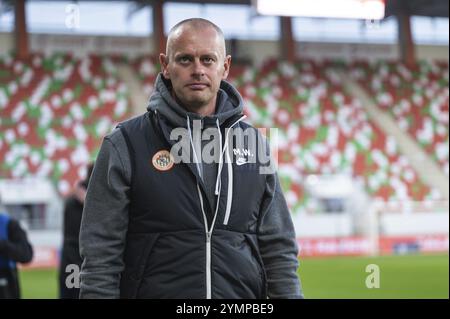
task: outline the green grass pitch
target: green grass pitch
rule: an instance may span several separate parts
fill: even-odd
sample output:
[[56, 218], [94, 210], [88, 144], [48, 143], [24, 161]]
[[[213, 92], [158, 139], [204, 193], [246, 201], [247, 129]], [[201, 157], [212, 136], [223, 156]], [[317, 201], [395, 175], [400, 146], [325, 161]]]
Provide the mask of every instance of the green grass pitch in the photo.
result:
[[[306, 258], [300, 261], [301, 265], [299, 270], [304, 292], [306, 298], [334, 298], [355, 299], [394, 298], [399, 299], [408, 298], [449, 298], [449, 259], [448, 255], [417, 255], [370, 257], [347, 257], [314, 259]], [[376, 264], [379, 268], [379, 288], [366, 288], [366, 277], [372, 274], [365, 271], [368, 264]]]
[[[449, 255], [407, 255], [403, 256], [361, 257], [311, 258], [304, 258], [300, 260], [299, 274], [301, 278], [304, 292], [306, 298], [369, 298], [449, 298]], [[57, 298], [57, 273], [55, 269], [42, 269], [40, 270], [21, 270], [22, 298]], [[366, 288], [366, 279], [370, 274], [365, 271], [368, 264], [376, 264], [380, 271], [380, 288]]]

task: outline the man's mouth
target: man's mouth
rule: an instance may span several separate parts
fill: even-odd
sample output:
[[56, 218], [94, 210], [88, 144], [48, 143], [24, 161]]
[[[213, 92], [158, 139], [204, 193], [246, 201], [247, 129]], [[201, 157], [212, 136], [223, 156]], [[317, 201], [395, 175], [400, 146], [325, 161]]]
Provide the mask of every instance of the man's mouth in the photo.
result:
[[187, 85], [190, 89], [195, 90], [202, 90], [209, 86], [208, 84], [204, 83], [192, 83]]

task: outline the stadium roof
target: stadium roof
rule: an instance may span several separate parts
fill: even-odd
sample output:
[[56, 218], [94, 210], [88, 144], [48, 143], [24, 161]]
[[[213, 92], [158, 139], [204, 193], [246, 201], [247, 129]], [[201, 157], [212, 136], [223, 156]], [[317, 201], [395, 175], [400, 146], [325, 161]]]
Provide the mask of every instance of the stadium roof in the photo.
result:
[[[408, 14], [417, 16], [438, 17], [449, 17], [449, 0], [386, 0], [386, 17], [396, 15], [404, 10]], [[129, 0], [129, 2], [139, 2], [143, 4], [147, 3], [150, 4], [155, 1], [160, 1], [176, 3], [193, 3], [210, 4], [251, 5], [252, 0], [172, 0], [168, 1], [164, 0]], [[43, 1], [41, 0], [27, 0], [30, 1]], [[49, 0], [52, 1], [62, 1], [60, 0]], [[80, 1], [90, 1], [88, 0], [77, 0]], [[103, 2], [107, 0], [99, 0]]]
[[449, 17], [449, 0], [388, 0], [386, 3], [386, 17], [393, 15], [395, 15], [403, 10], [404, 10], [411, 15], [419, 16], [436, 17]]

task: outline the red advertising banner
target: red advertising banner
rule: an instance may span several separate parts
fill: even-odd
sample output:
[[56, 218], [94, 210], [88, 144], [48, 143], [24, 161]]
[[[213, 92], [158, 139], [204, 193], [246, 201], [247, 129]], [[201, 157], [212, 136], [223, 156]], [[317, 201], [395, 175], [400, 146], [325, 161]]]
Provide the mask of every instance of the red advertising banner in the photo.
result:
[[[370, 240], [366, 237], [343, 237], [341, 238], [298, 238], [297, 240], [299, 247], [299, 256], [304, 257], [342, 256], [361, 256], [370, 254]], [[443, 234], [441, 235], [394, 236], [383, 236], [379, 238], [378, 251], [380, 255], [415, 253], [429, 253], [448, 252], [449, 248], [449, 234]]]

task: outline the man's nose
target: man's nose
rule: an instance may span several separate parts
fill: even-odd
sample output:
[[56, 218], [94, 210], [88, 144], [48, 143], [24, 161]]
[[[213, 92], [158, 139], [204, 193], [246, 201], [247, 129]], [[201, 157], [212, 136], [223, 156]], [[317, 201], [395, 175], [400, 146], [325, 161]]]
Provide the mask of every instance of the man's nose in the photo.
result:
[[204, 76], [205, 73], [204, 66], [199, 59], [195, 59], [194, 61], [193, 68], [193, 76]]

